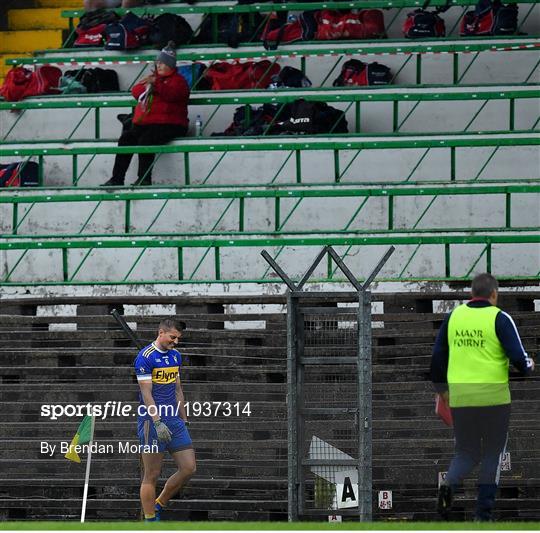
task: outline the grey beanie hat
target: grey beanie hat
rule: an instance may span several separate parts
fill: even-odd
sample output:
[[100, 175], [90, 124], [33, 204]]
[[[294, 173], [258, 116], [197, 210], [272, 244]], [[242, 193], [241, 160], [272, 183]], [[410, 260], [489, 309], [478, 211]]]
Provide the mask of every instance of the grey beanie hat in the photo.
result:
[[174, 41], [169, 41], [166, 47], [161, 50], [156, 59], [158, 61], [163, 63], [172, 69], [176, 69], [176, 49]]

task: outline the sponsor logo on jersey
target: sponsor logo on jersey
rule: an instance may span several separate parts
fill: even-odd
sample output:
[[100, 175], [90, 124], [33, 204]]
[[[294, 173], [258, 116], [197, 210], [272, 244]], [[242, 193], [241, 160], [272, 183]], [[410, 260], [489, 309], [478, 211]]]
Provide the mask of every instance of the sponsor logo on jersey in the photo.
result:
[[179, 374], [179, 368], [177, 365], [176, 367], [158, 368], [154, 368], [152, 372], [152, 382], [158, 384], [170, 384], [175, 382]]

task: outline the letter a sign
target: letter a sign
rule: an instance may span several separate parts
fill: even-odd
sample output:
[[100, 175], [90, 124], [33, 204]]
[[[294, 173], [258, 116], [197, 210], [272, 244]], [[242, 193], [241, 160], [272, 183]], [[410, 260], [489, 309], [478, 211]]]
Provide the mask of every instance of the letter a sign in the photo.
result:
[[338, 509], [358, 507], [358, 477], [356, 469], [351, 471], [340, 472], [336, 473], [336, 487], [337, 505]]

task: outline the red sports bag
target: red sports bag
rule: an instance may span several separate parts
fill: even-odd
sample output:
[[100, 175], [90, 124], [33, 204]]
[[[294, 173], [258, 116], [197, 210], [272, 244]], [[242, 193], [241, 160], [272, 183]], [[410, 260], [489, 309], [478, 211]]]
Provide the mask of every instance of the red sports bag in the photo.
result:
[[344, 13], [336, 10], [323, 10], [318, 13], [318, 25], [316, 37], [319, 40], [365, 39], [372, 38], [380, 38], [385, 37], [384, 16], [381, 10], [375, 9], [365, 9], [357, 13], [349, 12]]

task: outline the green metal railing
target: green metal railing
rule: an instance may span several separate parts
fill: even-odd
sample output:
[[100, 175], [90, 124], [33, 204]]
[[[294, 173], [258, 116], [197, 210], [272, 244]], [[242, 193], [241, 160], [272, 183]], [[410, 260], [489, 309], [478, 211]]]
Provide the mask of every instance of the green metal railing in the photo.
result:
[[[34, 221], [38, 226], [43, 213], [33, 208], [45, 204], [58, 208], [61, 203], [67, 207], [73, 204], [85, 204], [85, 210], [90, 210], [90, 214], [83, 214], [77, 234], [69, 234], [64, 227], [62, 238], [72, 238], [89, 235], [103, 237], [113, 237], [111, 233], [98, 235], [94, 232], [85, 231], [100, 207], [111, 202], [123, 204], [124, 221], [122, 233], [114, 235], [128, 235], [132, 237], [167, 236], [225, 236], [273, 234], [310, 234], [314, 232], [353, 233], [361, 232], [378, 233], [420, 233], [440, 231], [451, 232], [468, 230], [468, 221], [464, 220], [465, 226], [452, 228], [421, 224], [430, 209], [435, 206], [435, 200], [451, 197], [457, 207], [460, 201], [453, 197], [465, 196], [479, 202], [504, 200], [503, 212], [493, 215], [495, 222], [485, 229], [476, 227], [474, 231], [532, 231], [534, 227], [521, 226], [512, 222], [512, 211], [518, 208], [513, 202], [516, 195], [536, 195], [540, 206], [540, 183], [532, 184], [475, 186], [454, 184], [444, 187], [413, 187], [341, 188], [325, 189], [316, 188], [261, 190], [216, 190], [212, 191], [116, 193], [15, 195], [0, 196], [0, 204], [12, 205], [11, 232], [0, 237], [21, 237], [20, 229], [24, 223], [32, 224], [32, 210], [36, 217]], [[167, 230], [154, 230], [159, 221], [168, 219], [166, 208], [174, 207], [181, 213], [186, 212], [186, 203], [204, 199], [214, 214], [211, 219], [217, 219], [218, 223], [209, 222], [208, 228], [183, 233]], [[342, 210], [350, 215], [341, 225], [330, 217], [324, 227], [314, 227], [305, 231], [291, 230], [289, 222], [293, 214], [302, 216], [307, 220], [320, 209], [320, 204], [309, 206], [309, 199], [352, 199], [358, 199], [357, 205], [348, 203]], [[246, 212], [250, 204], [262, 199], [268, 200], [273, 203], [273, 218], [269, 216], [270, 229], [264, 232], [250, 228]], [[385, 198], [386, 207], [378, 207], [386, 210], [386, 224], [376, 229], [358, 229], [360, 215], [367, 210], [369, 199]], [[152, 203], [155, 214], [149, 224], [141, 224], [133, 213], [136, 203], [145, 201], [160, 202], [157, 206]], [[407, 225], [398, 218], [399, 199], [421, 197], [431, 200], [426, 205], [414, 206], [407, 205]], [[234, 230], [217, 230], [217, 226], [226, 216], [236, 213]], [[29, 237], [44, 239], [58, 238], [58, 234], [48, 235], [33, 233]], [[225, 208], [216, 206], [214, 200], [227, 201]], [[400, 213], [403, 220], [403, 206]]]
[[[222, 106], [231, 105], [261, 105], [265, 103], [285, 105], [301, 98], [308, 100], [319, 100], [330, 103], [348, 103], [347, 111], [354, 108], [354, 125], [351, 129], [356, 133], [362, 132], [361, 119], [363, 106], [370, 102], [392, 102], [392, 118], [390, 131], [398, 132], [414, 113], [422, 112], [420, 102], [447, 101], [479, 101], [479, 108], [463, 131], [471, 131], [471, 126], [491, 100], [508, 100], [507, 115], [507, 131], [515, 130], [515, 102], [525, 99], [540, 99], [540, 84], [480, 87], [468, 88], [463, 86], [449, 89], [443, 86], [360, 88], [340, 88], [264, 91], [222, 91], [214, 93], [193, 93], [189, 103], [193, 106], [211, 105], [216, 107], [212, 114], [213, 117]], [[69, 141], [93, 109], [94, 116], [94, 132], [96, 140], [101, 137], [101, 110], [107, 108], [132, 108], [136, 103], [129, 93], [122, 94], [96, 95], [39, 98], [17, 102], [0, 102], [0, 110], [73, 109], [83, 109], [87, 110], [69, 137], [62, 141]], [[16, 119], [5, 134], [2, 140], [6, 141], [22, 119], [25, 113], [19, 113]], [[402, 119], [400, 103], [415, 102]], [[205, 131], [208, 131], [210, 120], [205, 120]]]
[[[263, 249], [269, 249], [277, 256], [276, 250], [301, 249], [309, 254], [320, 250], [320, 246], [346, 247], [345, 255], [354, 256], [369, 247], [394, 245], [397, 249], [394, 258], [399, 264], [390, 263], [381, 279], [398, 281], [467, 279], [476, 268], [497, 273], [499, 279], [538, 279], [540, 264], [529, 264], [526, 272], [516, 277], [504, 253], [498, 254], [504, 248], [520, 245], [539, 246], [540, 234], [518, 235], [467, 235], [357, 237], [326, 236], [303, 238], [204, 239], [165, 239], [81, 240], [0, 242], [0, 250], [5, 251], [6, 272], [0, 280], [0, 285], [101, 284], [145, 284], [149, 283], [270, 282], [276, 281], [263, 274], [264, 264], [258, 253]], [[46, 252], [53, 263], [58, 262], [55, 271], [58, 275], [57, 280], [30, 279], [27, 273], [16, 279], [17, 269], [33, 261], [32, 255], [34, 251]], [[151, 276], [137, 277], [133, 274], [141, 262], [148, 251], [156, 252]], [[434, 246], [441, 264], [439, 273], [433, 262], [429, 262], [429, 274], [419, 274], [413, 267], [414, 259], [422, 265], [434, 252]], [[469, 263], [464, 267], [463, 250], [460, 250], [460, 273], [456, 274], [453, 251], [466, 245], [472, 253]], [[135, 260], [128, 267], [119, 265], [111, 250], [125, 254], [132, 250]], [[77, 278], [88, 259], [95, 259], [92, 275]], [[329, 261], [326, 274], [320, 281], [340, 281], [335, 275], [334, 265]], [[232, 275], [241, 264], [246, 275]], [[301, 268], [296, 257], [290, 270]], [[169, 255], [160, 257], [156, 250], [165, 250]], [[201, 267], [207, 268], [211, 264], [211, 273], [204, 273]], [[166, 271], [166, 265], [171, 267], [169, 275], [158, 274]], [[112, 269], [116, 276], [106, 275]], [[350, 260], [348, 266], [355, 270]], [[34, 274], [35, 279], [42, 274]]]
[[[452, 181], [456, 180], [460, 148], [494, 147], [479, 173], [470, 179], [477, 180], [482, 175], [498, 150], [503, 147], [536, 146], [540, 144], [540, 138], [535, 131], [521, 132], [458, 133], [437, 135], [415, 134], [371, 135], [367, 136], [339, 135], [312, 137], [291, 137], [287, 136], [228, 138], [221, 137], [184, 139], [176, 143], [160, 146], [121, 147], [109, 142], [91, 140], [88, 144], [82, 141], [64, 144], [39, 142], [31, 143], [3, 144], [2, 156], [25, 157], [38, 157], [42, 176], [44, 159], [51, 156], [68, 156], [72, 158], [72, 185], [78, 187], [81, 179], [97, 155], [111, 155], [121, 153], [153, 153], [157, 154], [184, 153], [183, 179], [186, 186], [194, 182], [191, 163], [192, 156], [203, 153], [222, 153], [206, 176], [196, 176], [198, 185], [207, 183], [226, 156], [235, 152], [286, 152], [286, 158], [273, 177], [267, 184], [275, 183], [289, 160], [294, 156], [296, 183], [303, 183], [302, 154], [311, 151], [329, 151], [333, 152], [334, 182], [338, 183], [342, 181], [360, 154], [367, 150], [404, 149], [425, 149], [413, 169], [404, 166], [404, 172], [408, 174], [401, 179], [394, 177], [394, 181], [410, 181], [431, 149], [444, 149], [449, 151], [449, 167], [448, 178]], [[79, 156], [91, 156], [83, 169], [79, 172]], [[355, 153], [344, 166], [343, 152]]]

